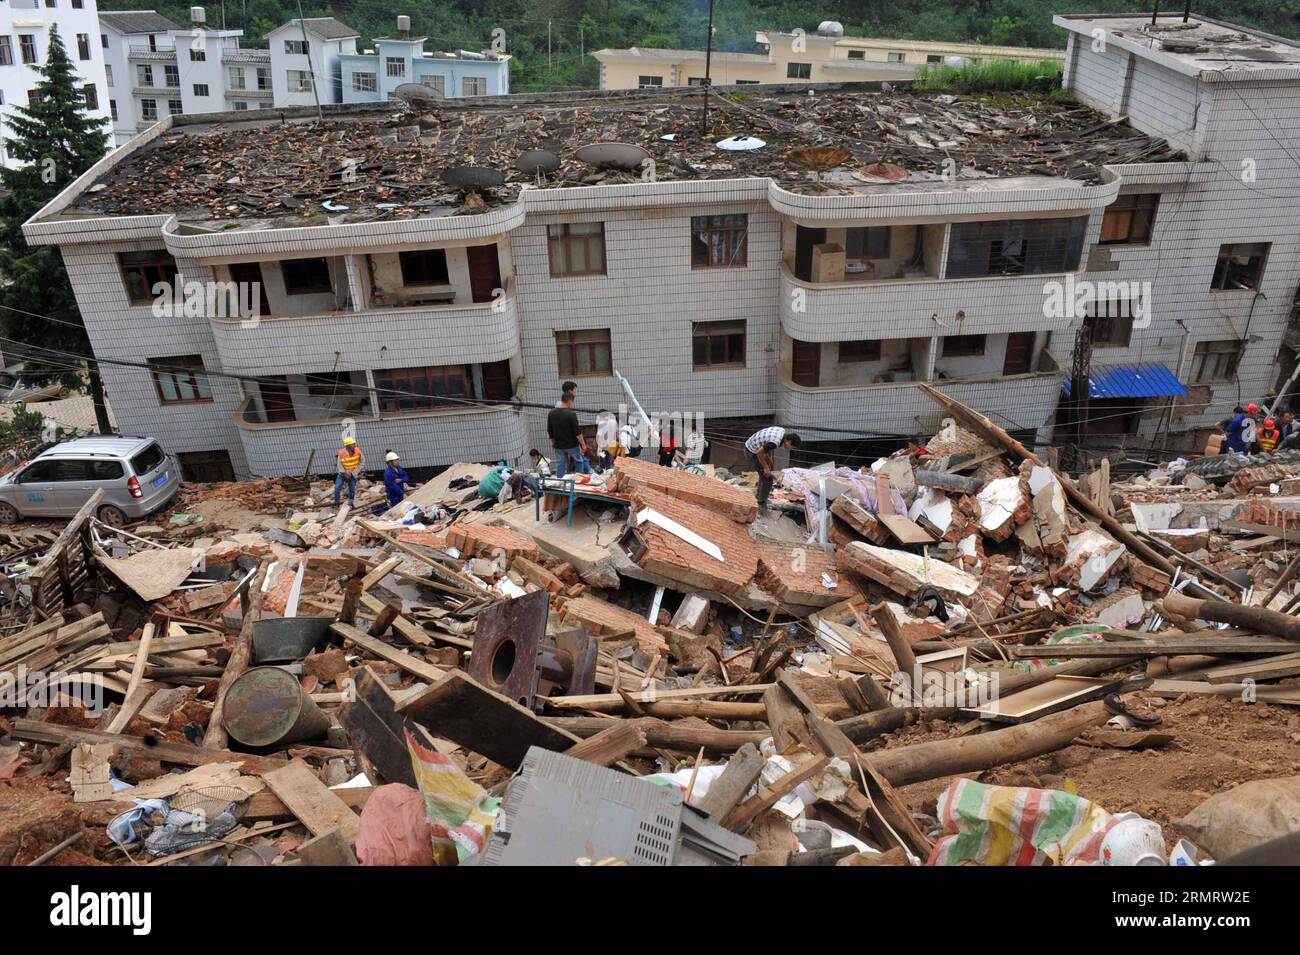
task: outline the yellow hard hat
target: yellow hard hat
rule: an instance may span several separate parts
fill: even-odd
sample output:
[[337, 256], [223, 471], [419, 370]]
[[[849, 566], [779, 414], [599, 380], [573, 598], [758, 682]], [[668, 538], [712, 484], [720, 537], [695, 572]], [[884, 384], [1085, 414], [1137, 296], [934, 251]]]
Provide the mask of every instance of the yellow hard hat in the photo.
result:
[[355, 445], [357, 440], [353, 437], [349, 436], [344, 438], [343, 441], [343, 445]]

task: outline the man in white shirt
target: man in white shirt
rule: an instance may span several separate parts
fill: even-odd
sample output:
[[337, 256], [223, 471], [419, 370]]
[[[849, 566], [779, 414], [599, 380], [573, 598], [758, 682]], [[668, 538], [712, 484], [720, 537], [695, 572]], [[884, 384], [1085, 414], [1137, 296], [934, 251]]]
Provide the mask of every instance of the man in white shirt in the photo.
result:
[[596, 440], [599, 464], [604, 469], [611, 467], [613, 462], [612, 455], [612, 446], [617, 445], [619, 437], [619, 430], [616, 418], [607, 410], [603, 409], [598, 412], [597, 419], [597, 435]]
[[688, 425], [688, 429], [684, 444], [684, 463], [686, 467], [697, 466], [701, 464], [705, 449], [708, 443], [696, 424], [693, 422]]
[[798, 435], [779, 426], [775, 426], [762, 429], [750, 436], [745, 443], [745, 448], [751, 463], [757, 471], [759, 476], [756, 495], [761, 512], [767, 512], [767, 503], [774, 481], [772, 469], [772, 453], [777, 447], [792, 448], [801, 447], [802, 443]]

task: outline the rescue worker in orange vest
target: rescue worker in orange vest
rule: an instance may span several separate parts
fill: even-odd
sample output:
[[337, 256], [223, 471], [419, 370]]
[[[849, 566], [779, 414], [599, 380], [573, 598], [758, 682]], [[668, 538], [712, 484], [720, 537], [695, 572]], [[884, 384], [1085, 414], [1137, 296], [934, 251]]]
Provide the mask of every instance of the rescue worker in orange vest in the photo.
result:
[[354, 437], [348, 436], [343, 439], [343, 445], [338, 451], [338, 472], [336, 479], [334, 494], [334, 506], [339, 507], [342, 490], [346, 482], [348, 502], [350, 508], [354, 503], [357, 479], [363, 467], [364, 456]]
[[1276, 428], [1274, 418], [1266, 418], [1257, 434], [1257, 440], [1261, 453], [1271, 453], [1281, 439], [1281, 432]]

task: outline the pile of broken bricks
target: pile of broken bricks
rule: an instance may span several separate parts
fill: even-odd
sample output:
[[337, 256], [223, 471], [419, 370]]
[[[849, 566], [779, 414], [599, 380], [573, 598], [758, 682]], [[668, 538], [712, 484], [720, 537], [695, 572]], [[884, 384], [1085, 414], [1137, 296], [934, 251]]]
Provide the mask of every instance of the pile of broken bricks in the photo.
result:
[[[385, 513], [332, 507], [328, 485], [287, 480], [190, 487], [172, 515], [116, 531], [78, 514], [38, 558], [40, 591], [13, 602], [0, 643], [0, 677], [26, 694], [0, 702], [0, 864], [60, 861], [158, 865], [247, 864], [595, 864], [906, 865], [940, 861], [946, 823], [909, 786], [988, 773], [1084, 741], [1095, 747], [1177, 746], [1174, 735], [1150, 730], [1164, 700], [1200, 695], [1238, 698], [1249, 684], [1260, 707], [1300, 704], [1300, 580], [1300, 503], [1266, 487], [1179, 490], [1158, 476], [1111, 484], [1105, 468], [1076, 480], [1058, 472], [979, 413], [921, 385], [948, 421], [931, 440], [860, 468], [787, 469], [781, 476], [784, 515], [761, 514], [747, 480], [620, 459], [604, 479], [608, 500], [578, 503], [574, 522], [537, 520], [533, 503], [484, 501], [476, 487], [488, 467], [458, 464]], [[551, 832], [536, 822], [539, 778], [610, 794], [648, 785], [680, 827], [662, 857], [637, 853], [632, 832]], [[224, 826], [176, 837], [170, 814], [217, 800]], [[436, 786], [452, 778], [458, 806]]]

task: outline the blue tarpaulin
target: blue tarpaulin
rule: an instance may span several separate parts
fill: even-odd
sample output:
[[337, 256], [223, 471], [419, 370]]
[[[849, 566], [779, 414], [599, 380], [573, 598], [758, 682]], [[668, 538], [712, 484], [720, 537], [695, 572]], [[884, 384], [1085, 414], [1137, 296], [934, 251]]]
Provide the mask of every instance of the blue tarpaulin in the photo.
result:
[[[1089, 377], [1089, 398], [1139, 398], [1180, 396], [1188, 394], [1188, 390], [1165, 365], [1158, 363], [1115, 366], [1093, 365]], [[1062, 394], [1068, 398], [1071, 391], [1071, 376], [1067, 373], [1062, 379]]]

